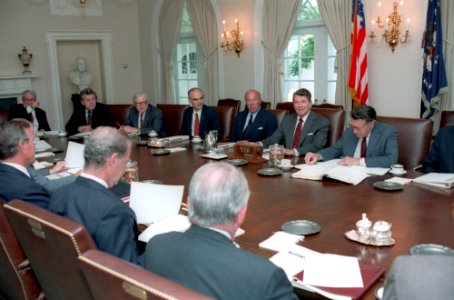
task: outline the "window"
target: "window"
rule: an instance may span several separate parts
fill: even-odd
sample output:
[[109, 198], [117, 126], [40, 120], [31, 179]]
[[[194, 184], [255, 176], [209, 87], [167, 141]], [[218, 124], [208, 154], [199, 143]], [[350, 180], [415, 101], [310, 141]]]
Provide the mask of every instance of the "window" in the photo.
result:
[[336, 51], [330, 39], [320, 15], [316, 0], [302, 0], [300, 11], [294, 30], [282, 58], [284, 71], [283, 78], [284, 83], [283, 88], [283, 98], [292, 101], [292, 96], [293, 92], [300, 88], [306, 88], [312, 92], [314, 101], [323, 102], [334, 103], [337, 76], [334, 70], [334, 64]]
[[183, 11], [182, 22], [180, 32], [179, 40], [177, 44], [175, 59], [175, 64], [177, 67], [177, 72], [175, 72], [177, 103], [182, 104], [187, 104], [187, 92], [190, 88], [200, 86], [200, 76], [204, 74], [204, 70], [200, 66], [200, 62], [202, 62], [203, 58], [198, 50], [197, 42], [190, 20], [187, 9], [185, 4]]

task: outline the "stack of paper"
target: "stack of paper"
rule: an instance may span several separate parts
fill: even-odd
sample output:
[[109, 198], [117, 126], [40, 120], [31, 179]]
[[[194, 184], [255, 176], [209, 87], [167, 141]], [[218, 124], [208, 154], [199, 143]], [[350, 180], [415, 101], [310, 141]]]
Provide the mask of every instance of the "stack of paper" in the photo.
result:
[[414, 179], [413, 182], [438, 187], [450, 189], [450, 188], [454, 187], [454, 174], [452, 173], [429, 173]]
[[278, 252], [279, 251], [283, 251], [299, 242], [300, 241], [304, 240], [304, 236], [296, 235], [284, 232], [285, 231], [279, 231], [277, 232], [276, 232], [270, 237], [259, 244], [259, 247]]

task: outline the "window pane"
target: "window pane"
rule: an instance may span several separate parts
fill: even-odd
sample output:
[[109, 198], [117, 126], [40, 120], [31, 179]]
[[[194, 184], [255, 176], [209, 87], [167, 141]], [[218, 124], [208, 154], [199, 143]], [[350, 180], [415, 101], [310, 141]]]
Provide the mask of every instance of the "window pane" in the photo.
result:
[[310, 20], [316, 20], [321, 19], [320, 14], [316, 0], [302, 0], [302, 2], [300, 8], [300, 12], [297, 21]]

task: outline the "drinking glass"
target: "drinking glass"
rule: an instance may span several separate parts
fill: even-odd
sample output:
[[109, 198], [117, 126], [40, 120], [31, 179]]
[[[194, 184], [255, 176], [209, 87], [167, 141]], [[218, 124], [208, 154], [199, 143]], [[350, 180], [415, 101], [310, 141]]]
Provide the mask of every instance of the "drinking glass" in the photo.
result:
[[270, 151], [269, 156], [269, 162], [272, 166], [277, 167], [279, 167], [281, 163], [281, 161], [284, 157], [284, 146], [282, 145], [274, 144], [269, 147]]

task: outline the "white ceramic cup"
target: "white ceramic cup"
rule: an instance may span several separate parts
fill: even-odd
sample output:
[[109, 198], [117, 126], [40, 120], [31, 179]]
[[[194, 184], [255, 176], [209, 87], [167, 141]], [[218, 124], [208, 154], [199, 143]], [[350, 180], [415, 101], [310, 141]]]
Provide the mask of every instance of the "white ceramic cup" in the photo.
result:
[[402, 164], [393, 164], [391, 167], [392, 172], [395, 173], [404, 173], [404, 168]]
[[281, 167], [291, 167], [291, 160], [289, 159], [281, 159]]

